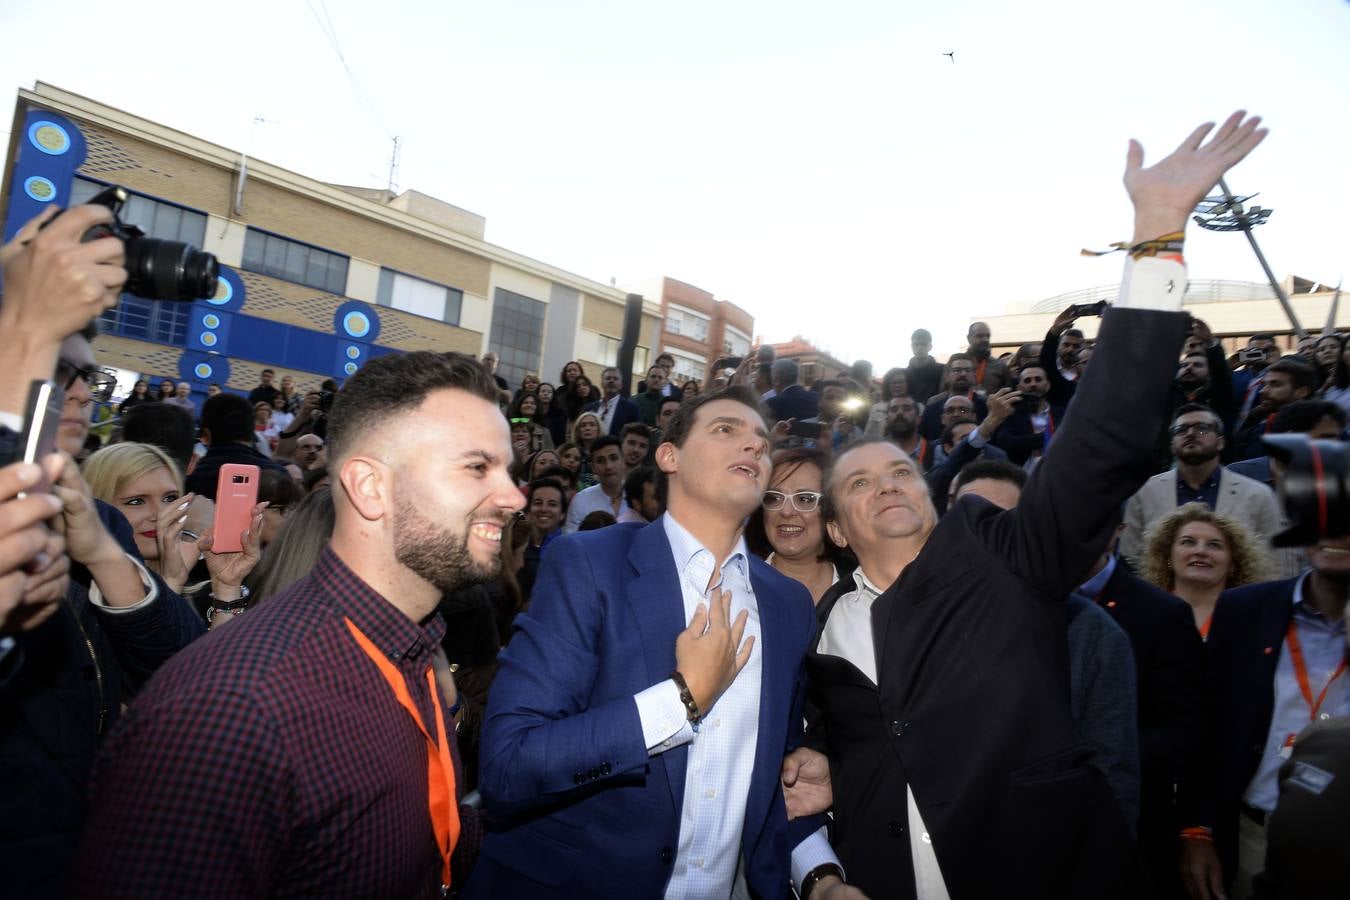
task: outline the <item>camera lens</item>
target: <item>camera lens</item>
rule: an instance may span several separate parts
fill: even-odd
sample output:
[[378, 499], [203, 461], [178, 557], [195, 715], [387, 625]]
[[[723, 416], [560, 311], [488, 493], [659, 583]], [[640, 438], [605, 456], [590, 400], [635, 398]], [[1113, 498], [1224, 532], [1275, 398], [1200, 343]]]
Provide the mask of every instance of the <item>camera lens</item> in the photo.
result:
[[137, 296], [153, 300], [190, 301], [215, 296], [219, 274], [218, 262], [214, 256], [185, 243], [144, 237], [133, 237], [125, 242], [126, 265], [128, 277], [125, 290]]
[[1275, 547], [1308, 546], [1323, 538], [1340, 536], [1350, 532], [1350, 447], [1335, 441], [1311, 440], [1300, 434], [1266, 435], [1263, 440], [1271, 456], [1285, 465], [1285, 472], [1280, 481], [1280, 499], [1291, 526], [1272, 539]]

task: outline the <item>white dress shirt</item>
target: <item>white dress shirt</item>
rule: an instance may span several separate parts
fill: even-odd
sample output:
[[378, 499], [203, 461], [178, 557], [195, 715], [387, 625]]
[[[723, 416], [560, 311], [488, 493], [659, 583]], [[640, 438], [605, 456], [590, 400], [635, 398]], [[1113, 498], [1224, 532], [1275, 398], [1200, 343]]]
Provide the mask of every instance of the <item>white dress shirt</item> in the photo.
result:
[[[668, 514], [662, 520], [680, 578], [685, 622], [691, 621], [699, 603], [710, 604], [711, 584], [730, 592], [732, 622], [744, 609], [748, 614], [743, 640], [753, 635], [756, 642], [746, 665], [703, 717], [696, 732], [689, 722], [674, 681], [666, 680], [634, 696], [646, 743], [651, 756], [689, 743], [680, 827], [679, 846], [665, 900], [697, 900], [748, 895], [739, 871], [745, 811], [755, 765], [758, 731], [763, 647], [756, 595], [750, 582], [748, 553], [743, 537], [721, 567], [699, 541]], [[793, 849], [792, 874], [795, 884], [816, 865], [837, 861], [822, 828]]]
[[[850, 662], [875, 685], [877, 681], [877, 668], [870, 608], [883, 590], [869, 581], [861, 566], [854, 571], [855, 589], [839, 597], [831, 609], [817, 646], [818, 653], [842, 658]], [[922, 820], [912, 789], [906, 784], [907, 815], [917, 898], [921, 900], [949, 900], [949, 895], [926, 824]]]
[[620, 493], [619, 508], [616, 512], [613, 500], [605, 493], [602, 485], [596, 484], [577, 493], [570, 502], [563, 530], [563, 534], [571, 534], [576, 532], [582, 520], [591, 512], [600, 511], [608, 512], [618, 520], [620, 514], [627, 506], [626, 495]]

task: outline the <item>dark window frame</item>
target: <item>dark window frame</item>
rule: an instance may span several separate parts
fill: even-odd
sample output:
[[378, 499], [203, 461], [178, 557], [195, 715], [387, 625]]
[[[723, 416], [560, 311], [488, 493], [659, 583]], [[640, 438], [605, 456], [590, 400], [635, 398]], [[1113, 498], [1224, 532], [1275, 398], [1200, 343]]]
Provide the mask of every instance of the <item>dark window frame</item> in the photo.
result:
[[[244, 270], [286, 281], [339, 296], [346, 296], [347, 281], [350, 273], [350, 255], [337, 252], [315, 244], [283, 235], [248, 224], [246, 231], [244, 248], [241, 258], [241, 266]], [[340, 289], [334, 290], [326, 280], [324, 284], [317, 284], [292, 276], [285, 268], [292, 247], [301, 247], [308, 251], [323, 253], [329, 258], [323, 269], [331, 273], [331, 259], [341, 259], [343, 264]], [[285, 254], [279, 265], [266, 263], [268, 239], [284, 242]], [[261, 257], [250, 260], [249, 254], [249, 236], [256, 233], [264, 238]], [[304, 269], [309, 270], [311, 257], [306, 256]]]

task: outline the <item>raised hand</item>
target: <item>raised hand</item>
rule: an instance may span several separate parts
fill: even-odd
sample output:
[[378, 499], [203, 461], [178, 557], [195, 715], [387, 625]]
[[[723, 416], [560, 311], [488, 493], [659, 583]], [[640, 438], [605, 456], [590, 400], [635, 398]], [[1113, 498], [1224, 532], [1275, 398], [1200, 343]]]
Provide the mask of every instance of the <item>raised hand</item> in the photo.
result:
[[1124, 182], [1136, 212], [1134, 243], [1155, 239], [1163, 235], [1183, 230], [1195, 207], [1226, 172], [1248, 155], [1266, 136], [1267, 130], [1259, 127], [1260, 117], [1246, 117], [1245, 111], [1239, 110], [1231, 115], [1206, 142], [1205, 137], [1215, 128], [1212, 122], [1197, 127], [1169, 156], [1145, 169], [1143, 146], [1136, 140], [1130, 140]]
[[754, 643], [754, 635], [742, 641], [749, 610], [742, 610], [733, 625], [730, 619], [730, 592], [714, 588], [710, 606], [699, 604], [689, 625], [678, 637], [676, 643], [677, 670], [683, 677], [701, 713], [705, 715], [748, 662]]
[[261, 502], [254, 506], [250, 515], [249, 527], [241, 533], [241, 552], [212, 553], [213, 535], [209, 533], [202, 536], [196, 544], [203, 553], [212, 584], [212, 593], [217, 599], [231, 601], [239, 597], [241, 586], [246, 576], [253, 570], [260, 558], [260, 541], [264, 512], [269, 503]]

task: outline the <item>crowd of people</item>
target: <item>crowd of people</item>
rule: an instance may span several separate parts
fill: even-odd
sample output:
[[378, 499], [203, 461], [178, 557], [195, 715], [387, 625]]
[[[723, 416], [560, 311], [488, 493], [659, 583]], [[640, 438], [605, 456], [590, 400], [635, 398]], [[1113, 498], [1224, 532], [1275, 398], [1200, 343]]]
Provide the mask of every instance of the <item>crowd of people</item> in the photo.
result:
[[[1198, 130], [1152, 167], [1132, 141], [1124, 180], [1137, 215], [1120, 296], [1109, 310], [1067, 308], [1041, 341], [996, 357], [987, 324], [971, 324], [966, 349], [938, 362], [927, 330], [913, 331], [908, 365], [803, 384], [798, 364], [760, 346], [736, 366], [676, 385], [672, 356], [659, 354], [634, 392], [612, 366], [593, 383], [580, 362], [509, 385], [494, 354], [391, 354], [311, 391], [267, 368], [247, 396], [213, 385], [198, 410], [187, 383], [139, 381], [118, 408], [112, 441], [89, 440], [91, 409], [110, 400], [116, 381], [95, 363], [93, 321], [115, 301], [126, 275], [118, 239], [80, 240], [108, 211], [84, 206], [28, 223], [2, 251], [0, 434], [8, 460], [25, 458], [30, 383], [51, 380], [65, 395], [53, 454], [0, 467], [0, 761], [6, 777], [0, 847], [9, 896], [700, 897], [905, 898], [1276, 898], [1344, 896], [1350, 877], [1341, 831], [1350, 809], [1350, 680], [1345, 675], [1350, 523], [1334, 522], [1306, 547], [1271, 546], [1294, 521], [1276, 497], [1286, 466], [1260, 440], [1270, 433], [1346, 442], [1350, 363], [1346, 335], [1324, 333], [1285, 354], [1267, 333], [1230, 356], [1203, 322], [1183, 314], [1185, 220], [1197, 201], [1266, 134], [1240, 114]], [[225, 547], [215, 526], [221, 470], [254, 466], [258, 499]], [[1095, 341], [1074, 326], [1086, 314], [1103, 316]]]

